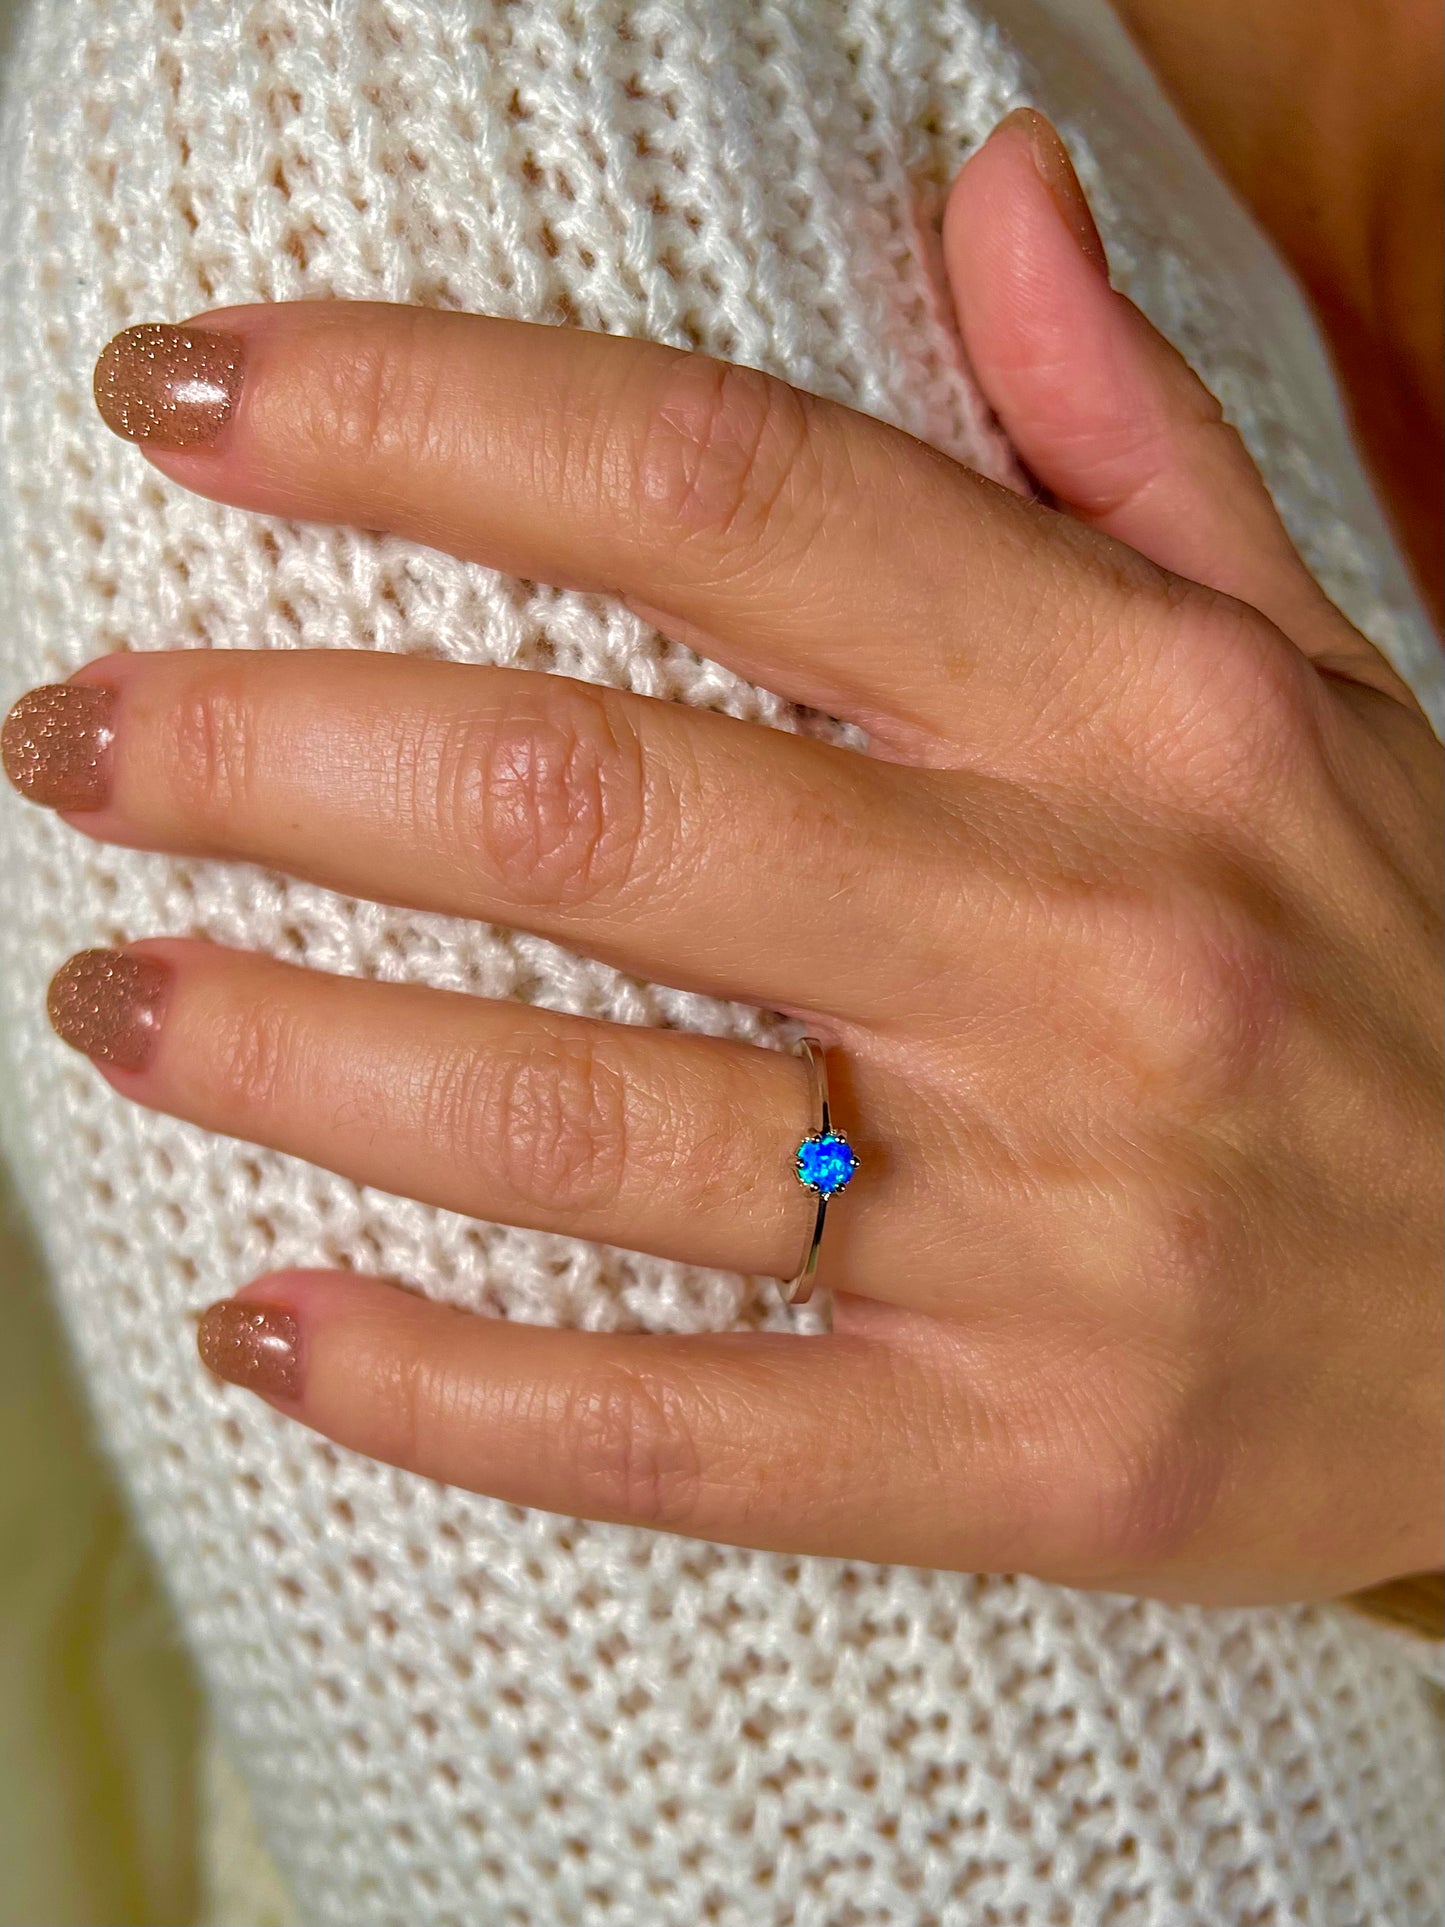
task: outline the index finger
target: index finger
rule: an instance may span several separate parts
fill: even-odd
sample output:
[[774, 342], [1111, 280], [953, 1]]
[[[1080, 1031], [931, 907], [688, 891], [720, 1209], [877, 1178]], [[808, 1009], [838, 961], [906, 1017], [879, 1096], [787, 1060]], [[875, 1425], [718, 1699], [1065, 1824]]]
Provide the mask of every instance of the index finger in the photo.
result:
[[[1067, 750], [1072, 719], [1059, 713], [1057, 669], [1108, 627], [1103, 615], [1136, 592], [1172, 604], [1167, 577], [1139, 556], [974, 474], [904, 432], [752, 370], [644, 342], [487, 317], [373, 303], [313, 302], [221, 310], [182, 328], [131, 328], [109, 344], [97, 369], [97, 397], [111, 427], [139, 442], [173, 480], [223, 501], [273, 514], [387, 530], [524, 577], [624, 595], [682, 638], [784, 696], [861, 723], [886, 750], [922, 761], [953, 761], [958, 744], [1018, 741], [1018, 718], [1047, 706], [1052, 764]], [[1138, 676], [1111, 643], [1095, 665], [1127, 696]], [[1084, 729], [1100, 705], [1097, 684], [1074, 713]]]

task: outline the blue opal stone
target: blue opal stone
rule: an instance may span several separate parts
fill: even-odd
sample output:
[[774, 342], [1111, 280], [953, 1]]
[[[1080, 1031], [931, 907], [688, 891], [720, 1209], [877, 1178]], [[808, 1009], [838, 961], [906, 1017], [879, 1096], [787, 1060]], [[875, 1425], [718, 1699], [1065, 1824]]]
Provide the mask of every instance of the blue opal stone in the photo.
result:
[[798, 1177], [805, 1186], [828, 1197], [845, 1187], [854, 1174], [859, 1161], [845, 1136], [832, 1132], [807, 1136], [799, 1145], [796, 1163]]

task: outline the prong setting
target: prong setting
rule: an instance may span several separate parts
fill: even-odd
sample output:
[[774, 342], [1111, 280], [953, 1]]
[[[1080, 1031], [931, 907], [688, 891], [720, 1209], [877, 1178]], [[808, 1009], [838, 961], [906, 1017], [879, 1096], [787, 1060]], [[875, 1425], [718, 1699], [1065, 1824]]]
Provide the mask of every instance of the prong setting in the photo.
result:
[[811, 1133], [800, 1141], [794, 1165], [799, 1182], [807, 1189], [822, 1197], [831, 1197], [846, 1187], [859, 1167], [859, 1159], [844, 1134], [829, 1131]]

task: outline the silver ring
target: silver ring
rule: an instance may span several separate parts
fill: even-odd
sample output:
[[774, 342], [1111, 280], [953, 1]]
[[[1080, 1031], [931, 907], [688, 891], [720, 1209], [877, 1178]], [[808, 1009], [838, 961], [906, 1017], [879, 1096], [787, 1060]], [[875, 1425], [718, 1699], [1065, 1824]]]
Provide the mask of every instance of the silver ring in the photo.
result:
[[826, 1065], [822, 1043], [815, 1037], [804, 1036], [796, 1047], [809, 1063], [816, 1128], [801, 1139], [794, 1155], [793, 1170], [800, 1184], [817, 1196], [817, 1209], [802, 1268], [783, 1288], [788, 1304], [805, 1304], [810, 1298], [829, 1200], [849, 1184], [860, 1162], [847, 1137], [831, 1128]]

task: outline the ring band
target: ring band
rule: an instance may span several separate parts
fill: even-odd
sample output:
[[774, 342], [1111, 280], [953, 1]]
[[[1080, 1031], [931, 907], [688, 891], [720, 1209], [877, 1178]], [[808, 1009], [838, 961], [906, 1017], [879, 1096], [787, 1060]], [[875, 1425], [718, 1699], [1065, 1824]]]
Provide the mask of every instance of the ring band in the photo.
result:
[[816, 1215], [802, 1268], [784, 1287], [787, 1304], [806, 1304], [810, 1298], [829, 1199], [848, 1184], [860, 1163], [847, 1137], [831, 1128], [826, 1064], [821, 1041], [806, 1035], [798, 1042], [798, 1053], [806, 1057], [810, 1071], [814, 1113], [819, 1120], [817, 1128], [801, 1139], [794, 1156], [794, 1170], [800, 1184], [817, 1195]]

